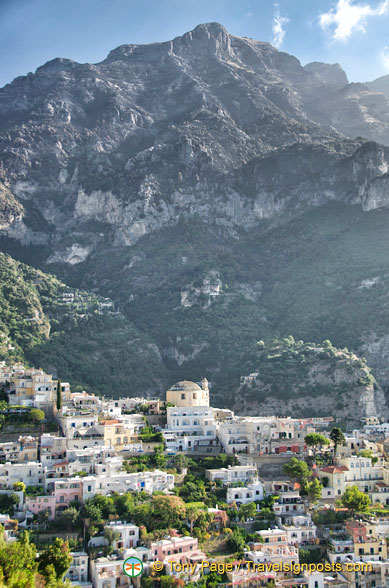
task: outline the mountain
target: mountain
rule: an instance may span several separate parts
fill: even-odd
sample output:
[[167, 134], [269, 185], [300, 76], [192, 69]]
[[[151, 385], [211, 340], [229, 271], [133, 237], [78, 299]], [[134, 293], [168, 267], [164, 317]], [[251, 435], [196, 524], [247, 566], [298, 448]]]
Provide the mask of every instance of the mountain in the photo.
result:
[[385, 75], [371, 82], [368, 82], [365, 84], [370, 90], [383, 93], [386, 97], [389, 97], [389, 75]]
[[[282, 339], [276, 338], [269, 342], [259, 341], [248, 351], [243, 359], [241, 366], [246, 375], [241, 378], [237, 399], [234, 394], [229, 400], [233, 407], [245, 414], [280, 414], [287, 415], [297, 413], [304, 417], [332, 415], [336, 420], [342, 420], [349, 407], [354, 407], [349, 417], [357, 422], [365, 414], [376, 414], [381, 411], [385, 405], [385, 397], [364, 359], [359, 358], [351, 352], [334, 348], [328, 340], [319, 345], [294, 340], [293, 336]], [[388, 416], [387, 412], [382, 412], [382, 416]]]
[[[126, 321], [158, 351], [166, 383], [179, 379], [208, 377], [214, 384], [213, 393], [221, 398], [241, 393], [240, 380], [246, 355], [257, 341], [291, 337], [318, 345], [328, 338], [338, 348], [346, 347], [366, 357], [382, 387], [389, 388], [389, 343], [387, 231], [389, 195], [389, 102], [383, 93], [365, 84], [350, 84], [340, 66], [313, 62], [303, 67], [297, 59], [262, 42], [230, 35], [221, 25], [211, 22], [169, 42], [146, 45], [124, 45], [114, 50], [100, 64], [79, 64], [67, 59], [55, 59], [0, 89], [0, 145], [3, 156], [0, 171], [0, 246], [16, 259], [54, 274], [72, 288], [79, 288], [112, 299]], [[144, 370], [148, 389], [160, 390], [151, 369]]]
[[[74, 387], [88, 388], [109, 396], [136, 395], [141, 387], [146, 393], [152, 383], [152, 389], [158, 388], [166, 378], [165, 371], [155, 347], [128, 320], [115, 310], [112, 301], [92, 293], [69, 288], [55, 277], [16, 261], [9, 256], [0, 253], [0, 360], [25, 362], [55, 374], [64, 379], [69, 379]], [[152, 372], [145, 378], [148, 369]]]

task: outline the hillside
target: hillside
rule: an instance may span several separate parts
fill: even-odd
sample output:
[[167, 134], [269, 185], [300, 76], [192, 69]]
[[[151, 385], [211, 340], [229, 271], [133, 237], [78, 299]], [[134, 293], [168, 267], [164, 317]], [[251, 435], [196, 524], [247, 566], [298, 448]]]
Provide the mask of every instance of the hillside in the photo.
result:
[[382, 410], [385, 404], [384, 396], [365, 361], [346, 349], [341, 350], [336, 348], [328, 341], [320, 345], [295, 341], [293, 337], [268, 341], [259, 341], [246, 354], [241, 363], [243, 374], [239, 386], [225, 402], [233, 407], [240, 414], [276, 414], [309, 417], [313, 415], [320, 416], [332, 416], [338, 421], [344, 419], [346, 412], [350, 411], [349, 417], [358, 423], [360, 417], [382, 411], [383, 416], [389, 413]]
[[[165, 377], [165, 371], [153, 346], [119, 313], [115, 312], [112, 301], [90, 293], [69, 288], [54, 277], [18, 262], [6, 255], [0, 253], [0, 360], [21, 360], [56, 374], [63, 380], [69, 380], [74, 385], [108, 396], [135, 395], [141, 390], [146, 392], [150, 387], [158, 388]], [[148, 368], [152, 374], [146, 377]]]
[[[4, 187], [0, 193], [0, 248], [12, 257], [56, 276], [70, 287], [112, 300], [120, 315], [92, 313], [77, 323], [77, 334], [70, 345], [56, 343], [69, 332], [50, 315], [40, 328], [51, 328], [50, 338], [26, 347], [29, 359], [65, 367], [70, 379], [95, 385], [117, 396], [116, 376], [124, 387], [134, 373], [142, 389], [156, 391], [179, 379], [208, 377], [218, 398], [226, 390], [240, 394], [241, 365], [255, 341], [289, 337], [317, 343], [328, 339], [339, 349], [347, 348], [367, 359], [380, 386], [389, 391], [388, 233], [389, 211], [389, 99], [364, 84], [350, 84], [339, 65], [314, 63], [304, 66], [294, 57], [260, 41], [232, 36], [218, 23], [208, 23], [166, 43], [120, 46], [99, 64], [79, 64], [63, 58], [48, 62], [31, 75], [20, 77], [0, 90], [0, 146], [4, 154], [0, 177]], [[126, 341], [140, 341], [139, 350], [149, 350], [129, 369], [126, 362]], [[88, 344], [87, 362], [95, 358], [85, 374], [77, 370], [78, 346]], [[109, 321], [109, 325], [91, 326], [97, 321]]]

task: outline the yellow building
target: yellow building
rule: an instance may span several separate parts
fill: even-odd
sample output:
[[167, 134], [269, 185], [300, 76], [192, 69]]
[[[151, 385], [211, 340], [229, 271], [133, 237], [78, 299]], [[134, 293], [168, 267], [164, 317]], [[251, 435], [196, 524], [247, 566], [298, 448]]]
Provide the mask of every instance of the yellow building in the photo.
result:
[[129, 428], [119, 421], [115, 419], [103, 420], [98, 424], [103, 427], [104, 441], [104, 445], [114, 447], [116, 451], [122, 450], [125, 446], [139, 441], [139, 439], [135, 432], [133, 427]]
[[387, 549], [386, 540], [376, 534], [376, 525], [368, 522], [352, 520], [346, 523], [346, 529], [353, 539], [355, 561], [371, 561], [369, 560], [384, 561], [387, 559]]
[[201, 385], [191, 381], [181, 381], [172, 386], [166, 393], [166, 401], [178, 407], [193, 407], [198, 406], [205, 407], [209, 407], [209, 393], [208, 382], [206, 378], [202, 378]]

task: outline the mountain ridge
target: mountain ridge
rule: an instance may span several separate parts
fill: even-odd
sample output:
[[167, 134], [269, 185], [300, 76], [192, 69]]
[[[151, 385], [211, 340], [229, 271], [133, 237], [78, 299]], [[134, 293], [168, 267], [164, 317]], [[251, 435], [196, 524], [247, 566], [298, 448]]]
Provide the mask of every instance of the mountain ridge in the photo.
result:
[[389, 101], [384, 95], [361, 84], [350, 84], [338, 65], [311, 63], [303, 67], [297, 59], [263, 42], [232, 36], [220, 24], [207, 23], [174, 40], [142, 46], [126, 44], [115, 49], [99, 64], [79, 64], [59, 57], [0, 90], [0, 146], [4, 155], [0, 172], [0, 245], [5, 252], [55, 275], [71, 286], [112, 298], [126, 319], [155, 346], [170, 382], [188, 377], [198, 381], [204, 374], [215, 383], [215, 393], [239, 394], [240, 362], [251, 344], [278, 336], [313, 341], [331, 340], [335, 346], [365, 353], [379, 382], [389, 389], [389, 379], [385, 365], [389, 327], [386, 309], [389, 268], [381, 250], [387, 239], [389, 144]]

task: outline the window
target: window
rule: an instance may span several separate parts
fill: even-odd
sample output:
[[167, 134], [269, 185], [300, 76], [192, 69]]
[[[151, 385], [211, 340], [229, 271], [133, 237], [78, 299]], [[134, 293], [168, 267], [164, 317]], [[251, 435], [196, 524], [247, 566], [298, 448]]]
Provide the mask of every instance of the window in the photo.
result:
[[184, 400], [185, 398], [185, 393], [182, 393], [181, 395], [181, 399]]

